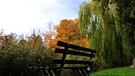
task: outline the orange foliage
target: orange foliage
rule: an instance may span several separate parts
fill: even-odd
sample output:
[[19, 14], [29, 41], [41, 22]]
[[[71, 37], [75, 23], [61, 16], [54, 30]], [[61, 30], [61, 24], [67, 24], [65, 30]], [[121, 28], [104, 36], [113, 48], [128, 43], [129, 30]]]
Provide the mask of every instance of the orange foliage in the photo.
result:
[[77, 18], [73, 20], [69, 20], [65, 19], [61, 20], [59, 25], [55, 26], [54, 28], [56, 31], [56, 36], [53, 38], [49, 39], [49, 46], [48, 44], [49, 48], [49, 49], [54, 50], [55, 47], [58, 40], [70, 43], [77, 45], [79, 45], [85, 47], [89, 47], [89, 41], [85, 38], [83, 37], [80, 31], [78, 19]]

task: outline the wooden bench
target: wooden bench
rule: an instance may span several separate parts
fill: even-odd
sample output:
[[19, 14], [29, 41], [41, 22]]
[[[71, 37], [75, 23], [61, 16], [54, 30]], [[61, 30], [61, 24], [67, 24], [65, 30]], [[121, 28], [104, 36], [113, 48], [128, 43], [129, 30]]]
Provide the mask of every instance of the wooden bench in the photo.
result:
[[[93, 63], [92, 60], [92, 59], [95, 55], [95, 52], [97, 51], [94, 50], [79, 46], [78, 46], [64, 42], [60, 41], [59, 42], [58, 40], [57, 45], [55, 49], [55, 53], [56, 53], [61, 57], [57, 58], [54, 58], [53, 60], [53, 64], [57, 64], [57, 67], [47, 67], [49, 68], [43, 67], [38, 67], [38, 69], [45, 69], [46, 71], [51, 70], [50, 75], [59, 76], [60, 76], [61, 72], [65, 69], [69, 69], [73, 71], [76, 74], [73, 76], [89, 76], [90, 71], [92, 63]], [[70, 56], [68, 60], [67, 57], [69, 56]], [[74, 59], [75, 58], [77, 59]]]
[[[57, 75], [60, 76], [61, 71], [63, 71], [63, 69], [72, 69], [76, 74], [76, 76], [89, 76], [90, 68], [92, 63], [92, 59], [95, 55], [95, 52], [97, 51], [94, 50], [79, 46], [78, 46], [64, 42], [60, 41], [58, 41], [57, 46], [55, 49], [55, 53], [59, 53], [62, 54], [62, 58], [60, 59], [54, 59], [53, 62], [55, 64], [60, 64]], [[71, 55], [79, 57], [79, 55], [82, 59], [79, 59], [78, 57], [78, 60], [72, 59], [68, 60], [70, 59], [67, 60], [66, 58], [69, 54], [71, 57]], [[72, 66], [72, 65], [76, 65], [78, 64], [84, 64], [84, 66]], [[70, 68], [68, 65], [67, 67], [63, 66], [66, 64], [72, 64]], [[88, 60], [83, 60], [83, 57], [84, 58], [88, 58]]]

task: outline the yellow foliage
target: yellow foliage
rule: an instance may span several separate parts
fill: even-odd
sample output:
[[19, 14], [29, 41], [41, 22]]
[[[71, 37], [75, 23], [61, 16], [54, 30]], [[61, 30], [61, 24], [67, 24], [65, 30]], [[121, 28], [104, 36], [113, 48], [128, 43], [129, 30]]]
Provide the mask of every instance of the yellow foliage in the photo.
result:
[[79, 22], [78, 18], [77, 18], [73, 20], [69, 20], [65, 19], [61, 20], [59, 25], [55, 26], [54, 28], [56, 32], [56, 35], [54, 39], [49, 39], [49, 49], [54, 50], [55, 47], [58, 40], [66, 42], [73, 44], [78, 45], [85, 47], [89, 47], [89, 41], [85, 38], [83, 36], [80, 31]]
[[90, 45], [89, 41], [87, 40], [89, 39], [83, 38], [80, 43], [80, 46], [87, 47], [87, 49]]

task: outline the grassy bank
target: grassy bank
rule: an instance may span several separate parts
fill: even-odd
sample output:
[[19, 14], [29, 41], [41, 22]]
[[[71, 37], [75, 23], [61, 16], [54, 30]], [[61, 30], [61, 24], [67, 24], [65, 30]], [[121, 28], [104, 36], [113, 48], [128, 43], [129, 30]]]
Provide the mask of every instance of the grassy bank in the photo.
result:
[[104, 70], [97, 72], [91, 73], [90, 76], [135, 76], [135, 68], [125, 67], [121, 67], [123, 68], [113, 68]]

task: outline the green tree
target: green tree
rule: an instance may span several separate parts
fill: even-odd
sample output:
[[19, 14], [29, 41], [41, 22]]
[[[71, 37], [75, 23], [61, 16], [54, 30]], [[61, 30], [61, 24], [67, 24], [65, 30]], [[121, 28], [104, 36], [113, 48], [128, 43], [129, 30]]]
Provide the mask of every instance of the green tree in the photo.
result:
[[[85, 2], [80, 6], [79, 17], [81, 30], [84, 34], [85, 32], [85, 37], [89, 38], [91, 45], [92, 48], [97, 50], [97, 59], [102, 62], [113, 67], [122, 66], [128, 65], [131, 64], [133, 56], [134, 56], [133, 48], [135, 47], [133, 42], [131, 41], [134, 41], [134, 25], [135, 25], [133, 21], [135, 20], [135, 11], [134, 11], [135, 6], [135, 1], [131, 0], [130, 0], [128, 4], [127, 4], [126, 0], [117, 1], [115, 0], [94, 0], [89, 2]], [[131, 10], [132, 8], [133, 10]]]

